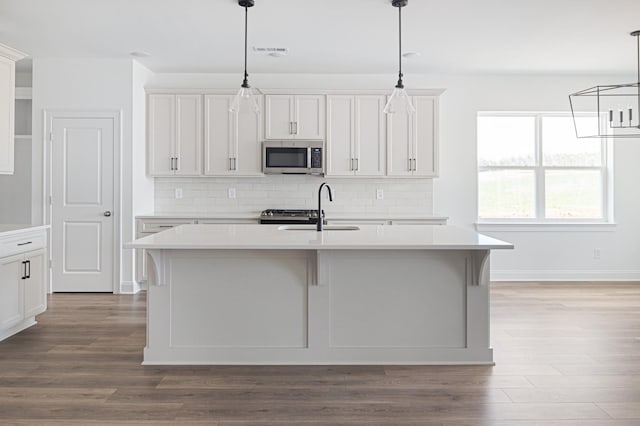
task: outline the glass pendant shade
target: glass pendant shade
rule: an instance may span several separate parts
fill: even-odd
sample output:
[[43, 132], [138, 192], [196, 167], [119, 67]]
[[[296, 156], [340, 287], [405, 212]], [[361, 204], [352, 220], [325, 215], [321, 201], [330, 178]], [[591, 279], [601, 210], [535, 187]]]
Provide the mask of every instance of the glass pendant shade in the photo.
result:
[[383, 110], [384, 114], [393, 114], [399, 111], [404, 112], [407, 114], [412, 114], [416, 111], [405, 89], [396, 87], [393, 91], [386, 104]]
[[238, 0], [238, 4], [245, 9], [245, 20], [244, 43], [244, 79], [238, 92], [230, 104], [229, 111], [233, 113], [238, 113], [242, 110], [250, 111], [256, 113], [260, 111], [258, 96], [251, 88], [248, 81], [247, 62], [247, 48], [248, 26], [248, 8], [253, 7], [254, 5], [254, 0]]
[[235, 113], [247, 110], [255, 113], [259, 113], [260, 109], [258, 99], [258, 97], [250, 87], [241, 87], [238, 92], [233, 99], [230, 106], [229, 111]]
[[397, 112], [403, 112], [407, 114], [412, 114], [416, 111], [406, 91], [402, 80], [403, 76], [402, 69], [402, 27], [401, 10], [408, 4], [408, 0], [392, 0], [392, 6], [398, 8], [398, 60], [399, 70], [397, 83], [383, 110], [384, 114], [393, 114]]

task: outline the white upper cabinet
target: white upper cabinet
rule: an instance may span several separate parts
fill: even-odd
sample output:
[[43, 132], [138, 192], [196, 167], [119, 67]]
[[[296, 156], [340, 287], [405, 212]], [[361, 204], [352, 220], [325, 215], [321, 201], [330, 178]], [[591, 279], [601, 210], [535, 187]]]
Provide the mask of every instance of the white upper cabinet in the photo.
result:
[[411, 99], [417, 112], [412, 115], [397, 113], [387, 116], [387, 136], [388, 140], [387, 171], [387, 176], [428, 177], [437, 177], [438, 173], [438, 96], [412, 96]]
[[299, 139], [324, 140], [325, 134], [325, 95], [265, 95], [265, 139], [281, 140], [286, 139]]
[[326, 176], [381, 176], [385, 174], [386, 143], [386, 122], [382, 111], [386, 99], [384, 96], [368, 95], [351, 96], [347, 95], [328, 95], [327, 100], [327, 161]]
[[149, 176], [196, 176], [202, 174], [202, 95], [151, 94], [148, 98], [147, 127], [148, 149], [147, 168]]
[[228, 111], [234, 95], [205, 95], [204, 102], [205, 126], [204, 145], [204, 174], [210, 176], [261, 176], [261, 144], [262, 136], [261, 115], [253, 112], [242, 110], [236, 114]]
[[14, 133], [15, 93], [15, 62], [25, 57], [25, 54], [7, 46], [0, 44], [0, 174], [13, 174], [14, 170], [14, 151], [15, 137]]

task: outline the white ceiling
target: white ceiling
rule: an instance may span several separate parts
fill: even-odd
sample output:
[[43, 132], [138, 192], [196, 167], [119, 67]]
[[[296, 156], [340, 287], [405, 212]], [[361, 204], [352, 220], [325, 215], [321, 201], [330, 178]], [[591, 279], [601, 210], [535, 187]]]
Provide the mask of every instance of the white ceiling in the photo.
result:
[[[640, 0], [411, 0], [403, 12], [403, 50], [421, 52], [420, 57], [404, 61], [405, 73], [464, 73], [468, 72], [529, 73], [628, 73], [636, 71], [636, 43], [629, 33], [640, 28]], [[35, 57], [128, 57], [131, 51], [146, 51], [152, 56], [139, 60], [155, 72], [209, 72], [222, 73], [242, 71], [244, 10], [232, 0], [0, 0], [0, 42], [24, 51]], [[279, 58], [249, 53], [249, 73], [397, 73], [397, 9], [392, 7], [389, 0], [255, 0], [256, 5], [249, 10], [249, 46], [289, 48], [289, 55]]]

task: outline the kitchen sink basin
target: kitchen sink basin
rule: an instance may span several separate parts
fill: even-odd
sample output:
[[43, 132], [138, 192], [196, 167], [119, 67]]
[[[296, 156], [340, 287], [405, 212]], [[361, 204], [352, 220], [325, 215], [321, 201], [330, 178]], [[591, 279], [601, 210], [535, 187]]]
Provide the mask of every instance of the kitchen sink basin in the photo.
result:
[[[350, 225], [323, 225], [323, 231], [353, 231], [360, 230], [360, 226]], [[316, 225], [284, 225], [278, 227], [278, 230], [297, 231], [316, 231]]]

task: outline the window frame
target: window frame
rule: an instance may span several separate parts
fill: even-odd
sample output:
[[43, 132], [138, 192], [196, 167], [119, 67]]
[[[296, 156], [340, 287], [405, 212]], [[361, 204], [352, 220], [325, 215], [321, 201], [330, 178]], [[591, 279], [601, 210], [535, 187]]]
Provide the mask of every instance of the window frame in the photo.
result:
[[[600, 151], [601, 159], [600, 166], [555, 166], [543, 165], [543, 154], [542, 125], [544, 118], [555, 117], [571, 117], [571, 113], [565, 112], [545, 112], [523, 111], [513, 112], [479, 111], [476, 118], [476, 163], [477, 167], [476, 182], [476, 214], [478, 228], [482, 227], [486, 230], [495, 226], [505, 225], [517, 227], [521, 225], [546, 225], [548, 230], [562, 230], [561, 225], [579, 225], [584, 228], [584, 225], [613, 225], [613, 159], [612, 144], [608, 142], [606, 138], [600, 138]], [[531, 117], [535, 119], [534, 152], [535, 165], [529, 166], [480, 166], [478, 152], [478, 120], [482, 117]], [[547, 170], [595, 170], [601, 172], [601, 218], [549, 218], [545, 216], [546, 189], [545, 182]], [[524, 218], [480, 217], [480, 172], [496, 170], [528, 170], [534, 172], [534, 217]], [[591, 117], [595, 115], [587, 113], [582, 114], [576, 113], [577, 116]]]

